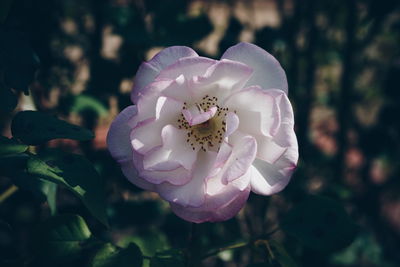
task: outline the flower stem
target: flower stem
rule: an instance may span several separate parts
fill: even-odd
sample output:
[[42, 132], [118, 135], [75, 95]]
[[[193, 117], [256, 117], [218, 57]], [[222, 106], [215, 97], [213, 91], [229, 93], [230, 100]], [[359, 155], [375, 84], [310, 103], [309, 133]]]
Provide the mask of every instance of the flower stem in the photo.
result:
[[189, 267], [198, 266], [198, 260], [199, 258], [197, 254], [196, 256], [196, 251], [195, 238], [197, 230], [197, 226], [195, 223], [191, 223], [190, 228], [191, 228], [189, 234], [188, 242], [188, 246], [186, 258], [186, 266]]
[[0, 203], [4, 202], [4, 201], [18, 190], [18, 189], [19, 188], [14, 185], [11, 186], [0, 195]]
[[214, 256], [223, 251], [234, 249], [241, 248], [248, 246], [252, 243], [250, 242], [241, 242], [231, 245], [219, 248], [209, 252], [203, 256], [202, 255], [202, 260], [206, 259], [206, 258]]

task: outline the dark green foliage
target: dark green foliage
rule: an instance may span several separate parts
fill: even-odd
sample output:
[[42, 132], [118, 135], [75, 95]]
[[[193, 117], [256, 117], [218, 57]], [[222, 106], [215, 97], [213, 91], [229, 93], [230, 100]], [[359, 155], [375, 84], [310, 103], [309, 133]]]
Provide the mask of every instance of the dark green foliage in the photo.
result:
[[305, 245], [313, 249], [326, 252], [335, 251], [343, 248], [349, 245], [353, 240], [357, 233], [357, 228], [356, 226], [349, 217], [343, 207], [337, 202], [329, 198], [318, 196], [308, 196], [302, 201], [294, 206], [294, 208], [289, 212], [281, 223], [283, 230], [289, 234], [292, 235]]
[[106, 243], [98, 250], [93, 259], [90, 266], [93, 267], [112, 267], [116, 266], [121, 267], [141, 267], [143, 263], [143, 259], [142, 254], [139, 247], [133, 243], [131, 243], [125, 248], [120, 248], [113, 245], [109, 243]]
[[163, 251], [170, 248], [168, 241], [166, 237], [162, 232], [156, 229], [151, 230], [144, 230], [140, 232], [133, 236], [130, 236], [126, 238], [121, 240], [118, 244], [122, 247], [126, 247], [133, 242], [139, 246], [144, 255], [148, 256], [152, 256], [156, 254], [156, 252]]
[[6, 137], [2, 136], [0, 136], [0, 157], [5, 156], [22, 153], [26, 151], [28, 147], [26, 144], [23, 144], [12, 138], [10, 139]]
[[73, 260], [80, 256], [85, 245], [90, 239], [92, 235], [84, 220], [79, 215], [59, 215], [61, 216], [52, 217], [40, 225], [36, 231], [35, 250], [35, 256], [40, 259], [46, 262], [50, 262], [64, 260]]
[[14, 137], [29, 145], [38, 145], [53, 139], [64, 138], [82, 141], [93, 139], [94, 137], [93, 133], [86, 129], [66, 122], [48, 114], [36, 111], [23, 111], [14, 116], [12, 123], [11, 129]]
[[183, 252], [181, 250], [171, 249], [173, 250], [168, 250], [159, 252], [155, 254], [155, 255], [150, 261], [150, 267], [184, 267], [185, 265], [185, 261]]
[[27, 173], [34, 176], [44, 179], [57, 184], [65, 186], [77, 196], [81, 199], [90, 212], [101, 222], [105, 225], [108, 225], [106, 214], [105, 184], [101, 176], [99, 176], [97, 172], [89, 161], [82, 156], [74, 154], [63, 153], [59, 151], [52, 150], [37, 156], [32, 156], [27, 162]]
[[57, 184], [41, 179], [27, 173], [23, 172], [19, 172], [12, 176], [12, 180], [15, 185], [21, 189], [25, 190], [30, 191], [42, 202], [47, 202], [49, 206], [51, 213], [54, 214], [56, 213], [56, 202]]

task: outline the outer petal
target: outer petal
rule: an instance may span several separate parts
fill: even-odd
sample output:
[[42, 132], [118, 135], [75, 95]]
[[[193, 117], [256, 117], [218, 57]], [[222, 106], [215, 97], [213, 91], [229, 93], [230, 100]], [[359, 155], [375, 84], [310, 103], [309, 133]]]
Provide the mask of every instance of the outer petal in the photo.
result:
[[210, 152], [202, 153], [202, 152], [198, 154], [198, 158], [192, 171], [192, 176], [191, 180], [187, 183], [180, 186], [176, 186], [166, 183], [161, 184], [157, 186], [157, 190], [161, 196], [169, 202], [176, 203], [182, 206], [187, 207], [187, 206], [196, 207], [203, 205], [205, 198], [205, 187], [206, 179], [211, 171], [216, 157], [216, 153]]
[[150, 84], [143, 90], [144, 92], [138, 100], [136, 105], [138, 110], [137, 115], [132, 118], [129, 123], [134, 128], [138, 123], [148, 119], [156, 116], [156, 109], [155, 109], [158, 99], [160, 95], [160, 92], [166, 88], [171, 87], [176, 90], [177, 87], [179, 87], [174, 80], [167, 80], [163, 81], [157, 81]]
[[170, 65], [174, 63], [179, 59], [185, 57], [198, 57], [197, 53], [189, 47], [181, 46], [172, 46], [164, 49], [154, 56], [150, 61], [142, 63], [137, 72], [135, 76], [134, 81], [133, 89], [131, 95], [131, 99], [133, 103], [136, 103], [139, 97], [143, 93], [142, 91], [147, 85], [154, 81], [155, 77], [164, 69]]
[[232, 94], [226, 101], [225, 106], [229, 107], [232, 110], [236, 110], [240, 121], [239, 130], [245, 133], [255, 134], [267, 136], [274, 136], [280, 124], [280, 115], [279, 108], [275, 100], [275, 96], [267, 93], [268, 91], [263, 90], [258, 86], [251, 86]]
[[289, 182], [292, 175], [297, 165], [290, 165], [290, 162], [283, 159], [276, 163], [272, 164], [256, 159], [253, 164], [252, 168], [251, 184], [251, 188], [254, 193], [264, 195], [271, 195], [279, 192], [286, 187]]
[[288, 86], [286, 77], [285, 73], [280, 64], [273, 56], [261, 48], [253, 44], [247, 43], [240, 43], [236, 45], [231, 47], [223, 54], [222, 59], [228, 59], [241, 62], [253, 68], [254, 72], [252, 77], [247, 82], [246, 86], [258, 85], [266, 89], [275, 88], [283, 90], [286, 93], [288, 93]]
[[117, 160], [118, 162], [125, 161], [132, 159], [132, 150], [129, 137], [130, 136], [131, 128], [128, 124], [128, 122], [131, 118], [137, 114], [137, 107], [132, 105], [126, 108], [116, 117], [112, 123], [108, 132], [106, 141], [109, 150], [113, 158]]
[[188, 86], [192, 93], [195, 99], [202, 97], [208, 93], [214, 95], [218, 97], [219, 101], [223, 101], [226, 97], [232, 93], [232, 91], [242, 89], [244, 85], [248, 80], [251, 76], [253, 72], [252, 68], [242, 63], [229, 60], [222, 60], [217, 62], [209, 68], [203, 76], [195, 77], [190, 82]]
[[[185, 207], [174, 203], [170, 203], [172, 209], [175, 214], [184, 219], [195, 223], [225, 221], [235, 216], [245, 204], [248, 198], [250, 191], [250, 186], [241, 191], [237, 187], [230, 185], [222, 185], [218, 179], [210, 179], [207, 183], [207, 195], [204, 204], [198, 207]], [[250, 172], [248, 172], [237, 180], [250, 180]]]
[[281, 191], [288, 183], [296, 167], [298, 158], [298, 148], [296, 136], [293, 128], [294, 126], [294, 121], [292, 108], [286, 95], [279, 90], [270, 90], [269, 93], [274, 94], [278, 102], [281, 115], [281, 124], [278, 131], [271, 141], [278, 146], [285, 147], [286, 149], [282, 155], [272, 164], [262, 160], [256, 159], [253, 164], [254, 167], [251, 182], [252, 191], [257, 194], [270, 195]]
[[130, 144], [130, 136], [131, 128], [128, 122], [132, 116], [136, 115], [137, 111], [136, 106], [129, 106], [122, 111], [115, 119], [111, 125], [107, 137], [107, 142], [108, 148], [111, 154], [117, 161], [121, 165], [122, 171], [127, 178], [134, 184], [139, 187], [147, 190], [154, 191], [154, 185], [138, 177], [137, 172], [134, 167], [133, 160], [133, 153], [132, 148]]
[[190, 56], [192, 57], [187, 57], [179, 59], [174, 63], [162, 70], [156, 78], [156, 80], [175, 79], [181, 75], [185, 76], [185, 79], [189, 79], [195, 76], [199, 76], [204, 75], [209, 67], [216, 63], [216, 61], [208, 58], [202, 57], [196, 57]]
[[191, 173], [187, 170], [182, 167], [169, 171], [150, 171], [144, 170], [143, 165], [143, 155], [140, 154], [134, 151], [133, 154], [133, 162], [135, 167], [138, 172], [139, 177], [141, 177], [143, 181], [150, 182], [154, 187], [153, 191], [156, 191], [156, 185], [160, 184], [164, 182], [168, 182], [175, 185], [182, 185], [187, 183], [191, 178]]

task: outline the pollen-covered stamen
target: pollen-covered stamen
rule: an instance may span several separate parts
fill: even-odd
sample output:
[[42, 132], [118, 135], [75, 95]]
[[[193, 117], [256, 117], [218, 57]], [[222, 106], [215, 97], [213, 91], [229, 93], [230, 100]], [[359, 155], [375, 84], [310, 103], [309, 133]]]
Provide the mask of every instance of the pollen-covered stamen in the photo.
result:
[[[185, 101], [183, 111], [177, 121], [179, 129], [183, 129], [187, 131], [187, 137], [186, 142], [191, 146], [193, 150], [198, 150], [200, 149], [205, 152], [206, 150], [218, 151], [221, 143], [222, 143], [226, 130], [226, 125], [225, 116], [230, 112], [229, 108], [223, 108], [218, 105], [218, 98], [206, 95], [202, 99], [200, 103], [195, 103], [188, 105]], [[215, 109], [211, 118], [201, 123], [193, 124], [189, 122], [185, 113], [189, 110], [193, 110], [197, 109], [199, 113], [204, 113], [212, 109]]]

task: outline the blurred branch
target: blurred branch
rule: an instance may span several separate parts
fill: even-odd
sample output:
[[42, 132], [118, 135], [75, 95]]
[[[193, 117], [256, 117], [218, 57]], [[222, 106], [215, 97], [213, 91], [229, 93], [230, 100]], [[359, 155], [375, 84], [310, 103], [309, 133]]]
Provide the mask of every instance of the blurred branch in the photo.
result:
[[[303, 151], [307, 151], [308, 137], [307, 135], [309, 126], [311, 109], [314, 101], [315, 69], [316, 71], [315, 53], [317, 44], [318, 32], [316, 25], [315, 19], [316, 11], [315, 4], [315, 0], [308, 0], [307, 3], [305, 17], [306, 15], [306, 26], [308, 29], [307, 37], [308, 43], [307, 49], [305, 52], [305, 56], [307, 64], [304, 89], [305, 87], [305, 92], [301, 99], [300, 104], [301, 108], [301, 112], [298, 113], [299, 115], [298, 133], [300, 146], [299, 146]], [[297, 70], [293, 70], [293, 74], [294, 72]]]
[[355, 0], [346, 1], [347, 6], [346, 27], [346, 41], [343, 53], [343, 69], [342, 69], [340, 93], [338, 103], [338, 121], [340, 125], [338, 135], [338, 148], [336, 172], [336, 177], [340, 177], [343, 175], [345, 154], [348, 144], [347, 135], [352, 119], [351, 108], [353, 93], [353, 82], [352, 78], [353, 76], [354, 62], [355, 40], [356, 24], [357, 20], [356, 11], [356, 5]]

